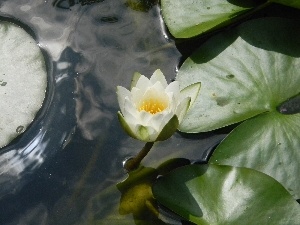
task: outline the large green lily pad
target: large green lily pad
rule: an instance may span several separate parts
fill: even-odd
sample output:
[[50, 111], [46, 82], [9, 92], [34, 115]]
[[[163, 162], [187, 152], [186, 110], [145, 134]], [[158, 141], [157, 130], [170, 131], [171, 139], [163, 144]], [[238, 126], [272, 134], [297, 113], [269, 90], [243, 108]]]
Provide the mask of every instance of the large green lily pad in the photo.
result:
[[299, 71], [300, 61], [300, 27], [298, 23], [291, 20], [279, 18], [269, 18], [249, 21], [232, 30], [217, 35], [202, 46], [190, 57], [186, 60], [180, 69], [176, 79], [179, 80], [183, 88], [195, 82], [201, 82], [202, 86], [199, 96], [194, 103], [192, 108], [188, 112], [179, 127], [181, 131], [190, 133], [197, 132], [203, 132], [212, 130], [239, 122], [264, 112], [272, 111], [276, 111], [276, 107], [288, 99], [300, 93], [300, 75]]
[[191, 222], [201, 225], [220, 224], [240, 225], [269, 224], [298, 224], [300, 220], [300, 209], [299, 205], [291, 196], [283, 186], [275, 180], [265, 174], [246, 168], [238, 168], [229, 166], [207, 165], [189, 165], [175, 170], [169, 174], [159, 179], [153, 188], [154, 197], [161, 203]]
[[210, 160], [211, 163], [227, 165], [248, 167], [265, 173], [273, 177], [283, 184], [288, 191], [297, 198], [300, 198], [300, 183], [297, 181], [300, 174], [300, 141], [299, 137], [300, 131], [300, 113], [291, 115], [284, 115], [277, 112], [270, 112], [245, 121], [231, 132], [217, 148], [214, 152]]
[[30, 125], [41, 106], [45, 97], [45, 93], [47, 84], [47, 79], [45, 67], [45, 62], [42, 53], [34, 39], [24, 30], [15, 24], [7, 22], [0, 22], [0, 107], [0, 148], [8, 144], [13, 139], [21, 133]]
[[173, 36], [177, 38], [187, 38], [195, 36], [210, 30], [218, 28], [228, 24], [236, 20], [238, 16], [243, 14], [248, 11], [260, 5], [264, 1], [242, 0], [229, 1], [219, 0], [184, 0], [186, 1], [178, 0], [162, 0], [161, 3], [162, 12], [164, 20], [170, 31]]

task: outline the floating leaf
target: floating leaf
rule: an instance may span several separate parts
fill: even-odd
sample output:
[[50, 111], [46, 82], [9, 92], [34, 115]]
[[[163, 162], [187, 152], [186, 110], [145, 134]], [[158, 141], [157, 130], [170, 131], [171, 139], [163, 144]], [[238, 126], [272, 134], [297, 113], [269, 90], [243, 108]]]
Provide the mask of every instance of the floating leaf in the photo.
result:
[[299, 75], [300, 55], [300, 27], [298, 23], [291, 20], [279, 18], [268, 18], [249, 21], [232, 30], [219, 34], [200, 47], [193, 55], [186, 60], [180, 69], [176, 79], [179, 80], [183, 88], [193, 83], [201, 82], [202, 86], [199, 98], [194, 102], [193, 107], [189, 110], [179, 128], [181, 131], [190, 133], [195, 132], [203, 132], [212, 130], [245, 120], [258, 114], [269, 111], [275, 111], [277, 106], [288, 99], [300, 93], [300, 73]]
[[45, 92], [47, 83], [47, 79], [45, 67], [45, 62], [42, 54], [34, 39], [20, 27], [14, 24], [7, 22], [0, 22], [0, 60], [1, 64], [0, 69], [0, 136], [0, 147], [7, 145], [10, 141], [25, 130], [33, 120], [37, 112], [40, 108], [45, 97]]
[[189, 165], [175, 170], [169, 174], [159, 179], [157, 183], [152, 187], [154, 196], [159, 202], [183, 217], [192, 222], [203, 225], [216, 224], [244, 225], [263, 224], [298, 224], [300, 220], [300, 209], [299, 205], [279, 182], [264, 174], [251, 169], [227, 166], [209, 165]]
[[192, 37], [210, 30], [216, 28], [226, 25], [232, 22], [240, 15], [252, 9], [264, 1], [242, 0], [229, 1], [219, 0], [184, 0], [186, 1], [178, 0], [162, 0], [161, 2], [162, 12], [164, 20], [170, 31], [173, 36], [177, 38], [187, 38]]
[[297, 180], [300, 174], [300, 142], [299, 138], [300, 130], [300, 114], [289, 115], [285, 115], [275, 112], [270, 112], [245, 121], [231, 132], [217, 148], [214, 152], [210, 160], [211, 163], [227, 165], [248, 167], [265, 173], [273, 177], [283, 184], [287, 190], [297, 198], [300, 198], [300, 184]]

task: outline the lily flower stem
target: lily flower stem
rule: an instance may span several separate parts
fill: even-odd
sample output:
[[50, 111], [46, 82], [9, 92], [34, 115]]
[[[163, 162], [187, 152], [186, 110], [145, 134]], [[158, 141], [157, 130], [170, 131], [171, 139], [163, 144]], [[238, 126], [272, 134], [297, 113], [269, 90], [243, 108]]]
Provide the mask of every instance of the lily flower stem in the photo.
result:
[[155, 142], [147, 142], [140, 152], [133, 158], [129, 159], [125, 162], [124, 167], [128, 172], [135, 170], [140, 164], [143, 159], [148, 153], [151, 149], [154, 143]]

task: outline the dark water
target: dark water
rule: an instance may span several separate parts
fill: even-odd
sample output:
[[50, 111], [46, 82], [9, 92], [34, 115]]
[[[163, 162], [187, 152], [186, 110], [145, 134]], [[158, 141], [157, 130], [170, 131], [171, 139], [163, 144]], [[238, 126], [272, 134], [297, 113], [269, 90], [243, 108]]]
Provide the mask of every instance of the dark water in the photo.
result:
[[[84, 224], [135, 224], [131, 214], [121, 216], [118, 212], [120, 194], [114, 185], [127, 177], [121, 163], [126, 157], [135, 155], [144, 144], [129, 137], [121, 130], [116, 115], [118, 105], [115, 92], [117, 85], [129, 87], [132, 74], [137, 71], [149, 76], [159, 67], [170, 81], [174, 78], [181, 55], [177, 50], [173, 40], [167, 38], [160, 16], [159, 8], [155, 1], [145, 1], [145, 5], [138, 5], [143, 1], [107, 0], [94, 1], [40, 0], [0, 0], [0, 16], [20, 24], [36, 37], [37, 42], [44, 52], [48, 66], [49, 84], [47, 96], [43, 108], [30, 128], [15, 143], [0, 150], [0, 225], [33, 224], [40, 225], [49, 224], [53, 225]], [[211, 133], [188, 135], [177, 133], [167, 141], [156, 143], [150, 153], [143, 162], [144, 166], [154, 168], [168, 159], [182, 157], [193, 160], [205, 160], [211, 148], [223, 138], [224, 134]]]

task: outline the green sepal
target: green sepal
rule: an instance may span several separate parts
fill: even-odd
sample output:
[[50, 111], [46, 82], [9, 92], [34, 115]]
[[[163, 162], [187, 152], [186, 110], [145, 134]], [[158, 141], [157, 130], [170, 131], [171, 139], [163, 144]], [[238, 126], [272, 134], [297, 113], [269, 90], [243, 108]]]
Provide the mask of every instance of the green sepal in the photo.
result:
[[150, 137], [147, 127], [143, 126], [144, 125], [139, 125], [137, 131], [137, 136], [139, 140], [147, 142], [152, 142], [152, 140], [149, 140], [149, 135]]
[[174, 115], [168, 122], [164, 127], [158, 136], [156, 140], [157, 141], [163, 141], [171, 137], [176, 131], [179, 125], [179, 121], [176, 115]]
[[138, 72], [135, 72], [133, 75], [131, 82], [131, 91], [132, 89], [132, 88], [136, 86], [137, 82], [141, 76], [142, 75]]

